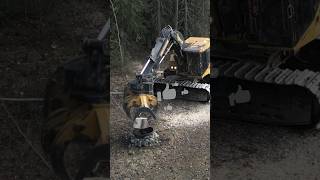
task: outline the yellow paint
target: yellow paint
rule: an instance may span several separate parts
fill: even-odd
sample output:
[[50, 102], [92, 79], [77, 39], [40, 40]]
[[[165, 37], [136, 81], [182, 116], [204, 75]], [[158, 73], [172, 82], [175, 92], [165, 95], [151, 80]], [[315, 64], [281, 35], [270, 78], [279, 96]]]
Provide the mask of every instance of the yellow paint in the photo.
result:
[[184, 47], [183, 51], [189, 52], [193, 52], [200, 53], [204, 52], [208, 49], [210, 48], [210, 38], [198, 37], [189, 37], [189, 38], [185, 40], [186, 47]]
[[210, 75], [210, 70], [211, 70], [210, 66], [211, 68], [211, 64], [209, 64], [207, 69], [206, 69], [202, 75], [202, 79], [208, 75]]
[[294, 48], [294, 52], [296, 53], [297, 52], [304, 46], [318, 37], [319, 37], [320, 33], [320, 6], [319, 6], [315, 17], [311, 24], [305, 32], [303, 36], [300, 39]]
[[110, 110], [109, 105], [105, 103], [97, 104], [84, 104], [79, 104], [79, 107], [74, 109], [70, 109], [67, 111], [60, 111], [60, 113], [53, 112], [53, 115], [49, 116], [48, 127], [56, 130], [56, 136], [54, 140], [54, 144], [58, 145], [62, 145], [75, 139], [79, 137], [86, 137], [94, 142], [98, 144], [105, 144], [109, 143], [109, 120]]

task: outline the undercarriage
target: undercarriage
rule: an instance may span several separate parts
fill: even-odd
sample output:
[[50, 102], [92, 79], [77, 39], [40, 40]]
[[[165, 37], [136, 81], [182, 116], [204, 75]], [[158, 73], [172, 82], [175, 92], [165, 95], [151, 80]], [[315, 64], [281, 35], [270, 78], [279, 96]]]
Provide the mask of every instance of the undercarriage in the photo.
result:
[[240, 119], [249, 121], [282, 125], [308, 125], [317, 123], [319, 121], [320, 83], [320, 69], [316, 62], [317, 53], [315, 53], [318, 42], [313, 42], [314, 46], [307, 46], [295, 55], [287, 55], [282, 61], [278, 61], [277, 65], [273, 66], [270, 60], [260, 61], [255, 60], [253, 54], [252, 58], [245, 59], [238, 56], [240, 58], [225, 58], [221, 56], [214, 57], [213, 67], [214, 75], [212, 82], [214, 94], [213, 95], [213, 116], [216, 118]]

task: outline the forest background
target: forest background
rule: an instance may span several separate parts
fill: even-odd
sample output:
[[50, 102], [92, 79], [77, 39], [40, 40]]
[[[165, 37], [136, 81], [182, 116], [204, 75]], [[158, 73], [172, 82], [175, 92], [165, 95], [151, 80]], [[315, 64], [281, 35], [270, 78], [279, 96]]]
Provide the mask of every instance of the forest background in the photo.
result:
[[113, 17], [113, 24], [111, 42], [111, 59], [112, 67], [124, 67], [130, 61], [138, 60], [142, 62], [145, 59], [138, 59], [136, 58], [148, 54], [151, 50], [158, 35], [161, 29], [167, 25], [171, 25], [175, 29], [181, 32], [185, 38], [191, 36], [200, 36], [209, 37], [210, 31], [210, 0], [135, 0], [134, 2], [125, 0], [110, 0], [112, 5]]

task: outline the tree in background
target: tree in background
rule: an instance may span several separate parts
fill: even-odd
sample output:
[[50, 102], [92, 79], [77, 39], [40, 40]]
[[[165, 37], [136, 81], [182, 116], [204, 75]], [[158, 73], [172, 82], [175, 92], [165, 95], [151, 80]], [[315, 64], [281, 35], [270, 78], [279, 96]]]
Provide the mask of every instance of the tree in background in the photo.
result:
[[[209, 20], [210, 14], [210, 0], [137, 0], [133, 1], [121, 0], [111, 0], [114, 5], [114, 13], [116, 14], [120, 35], [122, 48], [124, 49], [125, 59], [132, 59], [131, 55], [138, 50], [141, 51], [149, 50], [153, 46], [155, 39], [159, 35], [159, 31], [166, 25], [170, 25], [174, 28], [182, 32], [185, 37], [191, 36], [209, 36], [210, 28]], [[113, 28], [112, 36], [112, 40], [111, 40], [113, 52], [112, 60], [117, 61], [117, 57], [119, 57], [119, 47], [117, 43], [119, 39], [116, 36], [117, 29]]]

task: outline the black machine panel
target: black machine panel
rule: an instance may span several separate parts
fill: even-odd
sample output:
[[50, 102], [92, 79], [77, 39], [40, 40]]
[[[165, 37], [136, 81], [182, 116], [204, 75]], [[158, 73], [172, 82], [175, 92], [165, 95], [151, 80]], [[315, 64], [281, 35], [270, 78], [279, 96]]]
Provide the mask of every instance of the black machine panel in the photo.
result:
[[319, 6], [319, 0], [215, 0], [213, 3], [213, 15], [214, 19], [213, 38], [225, 41], [233, 41], [261, 45], [281, 47], [293, 47], [304, 33], [314, 18]]
[[[251, 82], [232, 78], [220, 77], [222, 78], [212, 79], [213, 91], [213, 114], [214, 118], [230, 119], [250, 121], [254, 122], [281, 125], [309, 125], [318, 120], [320, 115], [318, 110], [317, 99], [306, 89], [296, 86], [285, 86], [270, 84]], [[243, 101], [240, 97], [244, 95], [249, 95], [248, 101]]]

